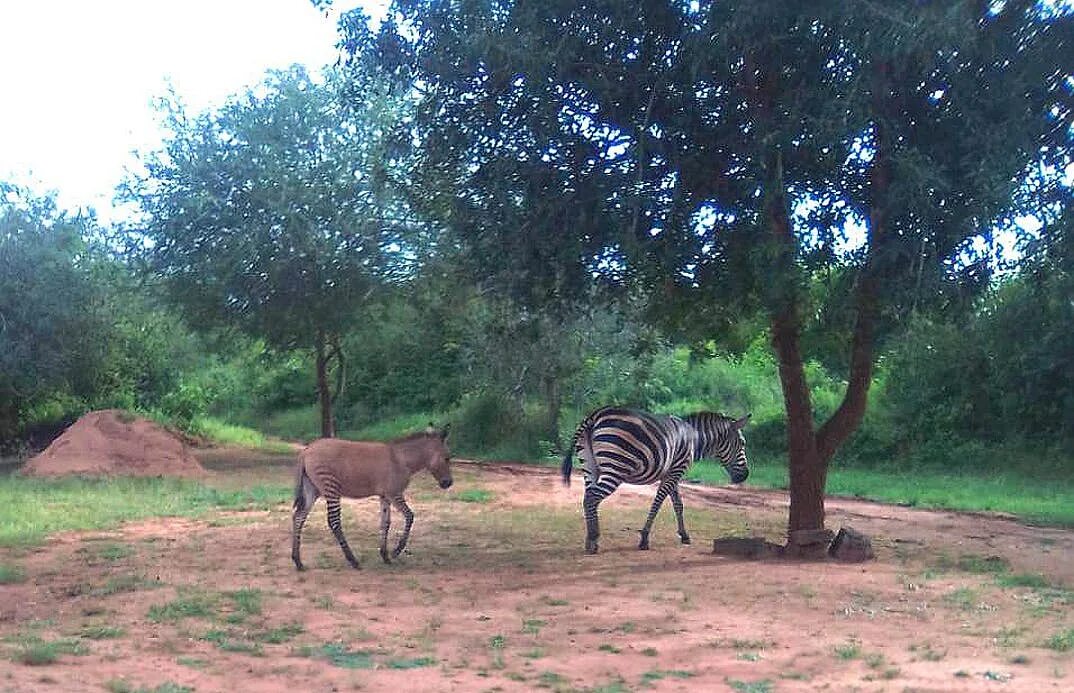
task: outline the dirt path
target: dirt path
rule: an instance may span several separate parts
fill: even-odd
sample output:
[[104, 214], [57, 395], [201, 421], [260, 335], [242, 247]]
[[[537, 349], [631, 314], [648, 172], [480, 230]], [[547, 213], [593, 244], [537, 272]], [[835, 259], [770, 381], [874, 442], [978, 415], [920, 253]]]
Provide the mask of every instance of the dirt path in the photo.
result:
[[[934, 690], [1061, 691], [1074, 689], [1072, 593], [1058, 586], [1074, 584], [1074, 532], [1027, 526], [1003, 518], [925, 511], [834, 498], [828, 505], [830, 527], [848, 524], [873, 536], [879, 559], [864, 565], [733, 560], [711, 554], [712, 537], [757, 534], [779, 540], [786, 514], [785, 493], [690, 487], [684, 494], [693, 546], [679, 545], [670, 508], [661, 513], [649, 553], [634, 549], [652, 489], [625, 488], [602, 506], [602, 553], [583, 556], [579, 486], [562, 488], [552, 469], [461, 464], [451, 492], [440, 492], [429, 477], [416, 480], [410, 497], [417, 517], [409, 555], [386, 567], [376, 554], [376, 501], [350, 501], [344, 511], [345, 530], [363, 562], [362, 571], [347, 569], [318, 505], [307, 526], [303, 552], [310, 571], [296, 574], [289, 558], [289, 508], [217, 515], [207, 520], [164, 519], [127, 525], [113, 532], [63, 533], [31, 552], [0, 551], [0, 559], [17, 562], [27, 574], [25, 582], [0, 586], [0, 649], [0, 691], [148, 690], [251, 691], [316, 690], [602, 690], [875, 691]], [[217, 480], [232, 484], [288, 480], [286, 464], [259, 466], [224, 453], [204, 462]], [[60, 659], [43, 667], [17, 662], [34, 642], [59, 643]]]

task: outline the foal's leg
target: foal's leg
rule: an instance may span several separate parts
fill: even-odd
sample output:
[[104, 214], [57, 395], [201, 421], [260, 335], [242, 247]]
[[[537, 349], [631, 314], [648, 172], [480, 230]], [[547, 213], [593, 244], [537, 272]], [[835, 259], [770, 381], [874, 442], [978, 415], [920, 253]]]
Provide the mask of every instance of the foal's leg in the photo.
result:
[[402, 513], [405, 519], [405, 523], [404, 528], [397, 545], [393, 551], [391, 556], [396, 557], [400, 555], [406, 546], [414, 519], [414, 515], [412, 511], [405, 501], [402, 495], [392, 499], [392, 503], [398, 511]]
[[328, 498], [326, 495], [327, 511], [327, 519], [328, 525], [335, 537], [345, 557], [352, 567], [356, 569], [360, 567], [358, 561], [353, 554], [342, 531], [340, 515], [341, 509], [339, 497]]
[[679, 491], [679, 487], [677, 483], [669, 493], [676, 515], [678, 527], [678, 531], [682, 544], [691, 544], [691, 539], [685, 527], [683, 514], [684, 508]]
[[292, 545], [292, 559], [297, 569], [301, 571], [305, 569], [300, 557], [301, 532], [311, 510], [313, 504], [320, 494], [309, 479], [303, 475], [300, 479], [296, 493], [293, 512]]
[[587, 486], [584, 494], [583, 509], [587, 529], [586, 540], [586, 554], [594, 554], [598, 552], [598, 541], [600, 534], [599, 530], [598, 509], [599, 503], [617, 489], [622, 480], [617, 477], [603, 476]]
[[673, 492], [676, 488], [679, 480], [678, 477], [670, 477], [663, 480], [658, 488], [646, 521], [644, 526], [640, 531], [639, 550], [649, 550], [649, 536], [651, 527], [666, 496]]
[[390, 507], [391, 501], [385, 497], [381, 497], [380, 500], [381, 509], [380, 514], [380, 554], [384, 563], [391, 564], [387, 546], [387, 542], [390, 525]]

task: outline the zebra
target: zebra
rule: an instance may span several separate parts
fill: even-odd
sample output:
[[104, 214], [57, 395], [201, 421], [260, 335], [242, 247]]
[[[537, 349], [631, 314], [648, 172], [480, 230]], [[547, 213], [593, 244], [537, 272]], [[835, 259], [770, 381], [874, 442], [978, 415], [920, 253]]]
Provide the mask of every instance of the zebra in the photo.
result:
[[745, 481], [749, 473], [742, 430], [749, 421], [750, 414], [738, 419], [711, 412], [699, 412], [682, 417], [654, 414], [639, 410], [610, 406], [598, 409], [585, 418], [578, 428], [563, 460], [561, 470], [564, 485], [569, 486], [575, 452], [583, 463], [585, 486], [583, 508], [587, 531], [586, 554], [597, 553], [599, 536], [598, 505], [623, 483], [646, 484], [660, 483], [640, 537], [639, 550], [648, 550], [651, 526], [665, 498], [670, 496], [676, 515], [681, 542], [688, 545], [691, 541], [684, 525], [683, 506], [678, 486], [688, 467], [699, 458], [719, 458], [735, 484]]

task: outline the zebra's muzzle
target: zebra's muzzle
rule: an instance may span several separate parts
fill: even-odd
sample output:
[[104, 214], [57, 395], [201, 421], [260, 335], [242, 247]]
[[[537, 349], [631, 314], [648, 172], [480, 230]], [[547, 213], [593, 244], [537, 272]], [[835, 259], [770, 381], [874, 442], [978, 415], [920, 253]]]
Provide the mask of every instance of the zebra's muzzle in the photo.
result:
[[741, 470], [731, 470], [730, 475], [732, 484], [741, 484], [748, 478], [749, 474], [748, 468]]
[[452, 478], [447, 478], [439, 480], [439, 485], [441, 489], [447, 489], [452, 486], [453, 482]]

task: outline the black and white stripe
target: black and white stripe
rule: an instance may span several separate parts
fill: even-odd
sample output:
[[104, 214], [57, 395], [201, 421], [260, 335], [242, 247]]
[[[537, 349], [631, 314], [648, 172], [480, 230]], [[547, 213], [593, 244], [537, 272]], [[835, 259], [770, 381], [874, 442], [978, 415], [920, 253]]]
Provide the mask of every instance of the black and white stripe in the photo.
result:
[[717, 413], [705, 412], [679, 417], [617, 407], [605, 407], [592, 412], [579, 426], [562, 464], [563, 481], [569, 485], [574, 453], [582, 460], [585, 485], [583, 508], [587, 528], [586, 553], [597, 553], [599, 530], [597, 511], [599, 504], [623, 483], [645, 485], [659, 482], [659, 486], [641, 535], [639, 549], [648, 549], [651, 526], [665, 498], [670, 496], [676, 515], [681, 543], [691, 543], [683, 519], [683, 506], [678, 488], [681, 478], [695, 460], [705, 458], [719, 459], [728, 471], [733, 483], [742, 483], [749, 474], [742, 429], [748, 421], [749, 415], [737, 420]]

